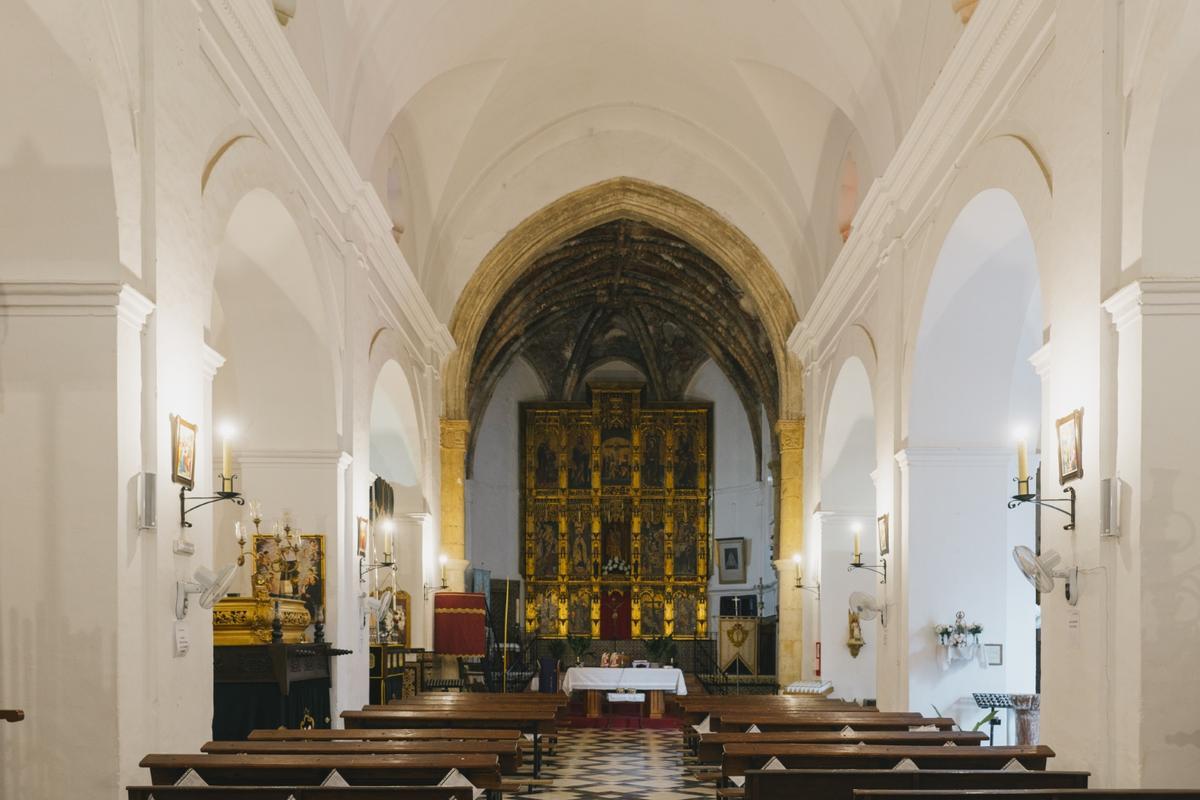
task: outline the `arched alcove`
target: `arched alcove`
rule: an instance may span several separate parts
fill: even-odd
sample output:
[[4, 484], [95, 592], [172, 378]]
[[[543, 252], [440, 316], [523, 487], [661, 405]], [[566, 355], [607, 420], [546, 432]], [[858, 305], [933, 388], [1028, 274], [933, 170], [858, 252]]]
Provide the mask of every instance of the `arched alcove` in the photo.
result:
[[879, 552], [875, 523], [875, 489], [872, 474], [876, 468], [875, 418], [871, 382], [862, 360], [851, 356], [842, 364], [831, 390], [821, 442], [820, 509], [817, 515], [818, 536], [808, 548], [809, 584], [820, 581], [822, 590], [818, 627], [813, 636], [822, 643], [821, 677], [834, 683], [841, 697], [862, 699], [876, 697], [875, 672], [881, 633], [878, 623], [861, 622], [866, 644], [855, 657], [845, 644], [848, 637], [847, 608], [850, 594], [858, 590], [887, 601], [874, 573], [863, 571], [847, 572], [845, 565], [851, 562], [856, 534], [859, 538], [863, 561], [878, 564]]
[[[909, 706], [926, 711], [932, 705], [971, 724], [981, 715], [969, 695], [979, 691], [1033, 692], [1037, 614], [1033, 592], [1010, 563], [1014, 544], [1034, 545], [1034, 515], [1029, 507], [1011, 511], [1005, 505], [1015, 473], [1014, 431], [1021, 428], [1036, 455], [1041, 405], [1041, 383], [1028, 360], [1042, 345], [1042, 315], [1038, 265], [1029, 226], [1014, 196], [1005, 190], [993, 188], [977, 193], [959, 212], [940, 246], [926, 292], [913, 357], [907, 426], [909, 446], [900, 454], [907, 495], [907, 532], [904, 537], [907, 597]], [[959, 610], [985, 628], [979, 642], [1004, 644], [1004, 664], [985, 668], [972, 661], [939, 669], [934, 623], [951, 623]]]

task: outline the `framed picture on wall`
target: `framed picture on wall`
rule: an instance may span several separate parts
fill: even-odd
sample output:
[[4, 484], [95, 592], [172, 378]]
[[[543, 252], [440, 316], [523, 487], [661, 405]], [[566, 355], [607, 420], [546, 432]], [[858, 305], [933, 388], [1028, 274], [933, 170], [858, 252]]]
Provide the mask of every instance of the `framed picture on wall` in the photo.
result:
[[360, 558], [366, 557], [368, 546], [369, 522], [367, 518], [361, 517], [357, 517], [357, 551]]
[[1076, 409], [1069, 414], [1057, 420], [1056, 424], [1058, 445], [1058, 453], [1060, 484], [1065, 484], [1072, 480], [1078, 479], [1083, 476], [1082, 457], [1082, 419], [1083, 409]]
[[889, 516], [885, 514], [878, 517], [877, 522], [878, 549], [880, 557], [886, 555], [890, 552], [890, 543]]
[[716, 539], [719, 583], [724, 584], [738, 584], [745, 583], [747, 575], [746, 562], [746, 539], [738, 538]]
[[172, 457], [171, 478], [174, 483], [180, 484], [188, 489], [194, 488], [197, 435], [197, 426], [174, 414], [171, 418], [172, 428]]

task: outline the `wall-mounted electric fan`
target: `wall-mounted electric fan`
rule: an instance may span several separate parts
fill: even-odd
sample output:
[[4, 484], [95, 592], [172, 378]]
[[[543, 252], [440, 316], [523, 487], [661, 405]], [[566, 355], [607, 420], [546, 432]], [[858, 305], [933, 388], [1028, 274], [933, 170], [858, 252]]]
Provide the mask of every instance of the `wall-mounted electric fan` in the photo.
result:
[[237, 571], [237, 564], [231, 564], [217, 573], [205, 567], [198, 568], [194, 574], [195, 581], [177, 581], [177, 588], [175, 608], [176, 619], [185, 619], [188, 609], [188, 595], [200, 594], [199, 602], [202, 608], [210, 609], [228, 593]]
[[857, 591], [850, 594], [849, 607], [851, 611], [857, 614], [860, 620], [869, 621], [879, 617], [882, 626], [886, 628], [886, 614], [885, 607], [879, 603], [875, 597], [865, 592]]
[[1069, 604], [1073, 606], [1077, 604], [1080, 591], [1077, 566], [1060, 570], [1055, 568], [1061, 561], [1061, 557], [1055, 550], [1047, 550], [1039, 557], [1028, 546], [1016, 546], [1013, 550], [1013, 558], [1021, 572], [1038, 591], [1044, 594], [1052, 592], [1055, 585], [1055, 578], [1062, 578], [1065, 585], [1065, 595]]

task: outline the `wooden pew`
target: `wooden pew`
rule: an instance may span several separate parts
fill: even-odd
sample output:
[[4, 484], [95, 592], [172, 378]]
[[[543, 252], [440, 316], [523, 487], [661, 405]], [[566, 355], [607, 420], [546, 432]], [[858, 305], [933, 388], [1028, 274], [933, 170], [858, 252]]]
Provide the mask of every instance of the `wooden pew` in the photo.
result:
[[990, 770], [986, 771], [927, 770], [912, 771], [892, 770], [839, 770], [751, 770], [746, 773], [745, 800], [790, 800], [801, 797], [807, 800], [853, 800], [855, 790], [863, 789], [946, 789], [999, 788], [1019, 790], [1051, 788], [1087, 788], [1089, 776], [1088, 772]]
[[243, 753], [277, 755], [370, 755], [433, 754], [490, 755], [498, 758], [501, 772], [515, 775], [521, 763], [521, 754], [517, 742], [471, 741], [436, 741], [210, 741], [201, 748], [202, 752], [212, 754], [234, 754]]
[[525, 739], [518, 729], [431, 728], [413, 729], [260, 729], [252, 731], [247, 738], [251, 741], [490, 741], [523, 743]]
[[856, 731], [875, 730], [907, 730], [914, 727], [934, 726], [939, 730], [952, 730], [955, 726], [955, 720], [945, 717], [929, 718], [914, 713], [863, 712], [802, 712], [792, 713], [739, 711], [711, 715], [711, 732], [743, 732], [753, 724], [763, 731], [838, 730], [848, 726]]
[[948, 741], [960, 746], [977, 746], [988, 739], [985, 733], [966, 731], [933, 731], [921, 732], [905, 731], [856, 731], [852, 737], [847, 737], [837, 731], [776, 731], [760, 733], [713, 733], [700, 735], [697, 753], [699, 761], [705, 763], [718, 763], [721, 759], [725, 745], [731, 744], [778, 743], [813, 744], [856, 744], [860, 741], [870, 745], [942, 746]]
[[472, 793], [469, 787], [408, 786], [348, 787], [274, 786], [219, 786], [197, 787], [155, 786], [128, 786], [128, 800], [236, 800], [344, 800], [472, 800]]
[[1184, 790], [1140, 789], [956, 789], [949, 790], [854, 790], [854, 797], [866, 800], [972, 800], [1070, 800], [1092, 798], [1104, 800], [1195, 800], [1200, 797], [1200, 789]]
[[403, 755], [270, 755], [148, 754], [139, 765], [150, 770], [152, 785], [172, 785], [189, 769], [193, 769], [207, 784], [235, 786], [272, 786], [319, 785], [335, 768], [349, 784], [369, 786], [435, 785], [452, 769], [456, 769], [477, 787], [492, 790], [503, 789], [498, 759], [494, 756], [437, 754]]
[[542, 755], [542, 736], [557, 733], [555, 710], [534, 708], [520, 709], [460, 709], [452, 712], [442, 709], [429, 708], [423, 709], [385, 707], [381, 709], [348, 710], [341, 713], [346, 729], [373, 728], [441, 728], [452, 727], [493, 729], [508, 727], [532, 734], [534, 750], [533, 766], [535, 778], [540, 778]]
[[998, 770], [1014, 758], [1028, 770], [1045, 770], [1047, 759], [1056, 755], [1049, 746], [937, 747], [844, 744], [838, 745], [781, 743], [777, 744], [731, 744], [725, 746], [722, 762], [722, 777], [727, 778], [744, 775], [747, 770], [758, 769], [774, 756], [788, 769], [843, 769], [862, 770], [890, 768], [903, 759], [911, 759], [920, 769], [941, 770]]

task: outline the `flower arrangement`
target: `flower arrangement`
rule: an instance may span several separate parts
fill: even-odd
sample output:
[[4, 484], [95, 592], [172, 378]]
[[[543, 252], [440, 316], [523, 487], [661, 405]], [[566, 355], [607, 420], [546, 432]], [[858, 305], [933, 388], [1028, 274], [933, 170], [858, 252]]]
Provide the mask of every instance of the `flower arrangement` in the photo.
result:
[[933, 626], [935, 633], [938, 637], [939, 644], [946, 646], [964, 647], [970, 644], [979, 645], [979, 636], [983, 631], [983, 626], [974, 622], [968, 624], [965, 620], [965, 612], [959, 611], [953, 624], [937, 624]]
[[628, 575], [630, 571], [630, 565], [622, 559], [614, 556], [608, 559], [602, 566], [602, 572], [607, 575], [619, 574], [622, 575]]

